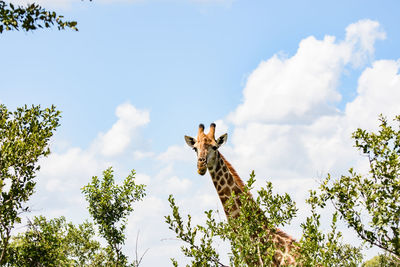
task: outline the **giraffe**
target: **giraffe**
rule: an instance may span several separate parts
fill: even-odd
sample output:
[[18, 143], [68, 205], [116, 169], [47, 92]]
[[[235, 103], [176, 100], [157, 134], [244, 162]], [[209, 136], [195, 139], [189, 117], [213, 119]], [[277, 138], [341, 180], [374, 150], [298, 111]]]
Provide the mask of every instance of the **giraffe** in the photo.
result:
[[[244, 192], [244, 183], [231, 165], [217, 149], [227, 141], [227, 133], [224, 134], [217, 139], [215, 139], [215, 132], [216, 124], [211, 122], [209, 133], [205, 133], [203, 124], [199, 124], [197, 139], [185, 135], [185, 140], [188, 145], [196, 151], [198, 159], [197, 164], [198, 173], [203, 176], [208, 170], [209, 172], [218, 195], [221, 201], [228, 220], [238, 216], [240, 211], [240, 202], [238, 196]], [[272, 240], [276, 246], [276, 249], [274, 257], [274, 266], [291, 265], [297, 265], [295, 257], [293, 256], [295, 248], [295, 239], [279, 229], [276, 229], [272, 234]], [[236, 198], [232, 206], [227, 207], [227, 201], [231, 196], [232, 192], [235, 192]]]

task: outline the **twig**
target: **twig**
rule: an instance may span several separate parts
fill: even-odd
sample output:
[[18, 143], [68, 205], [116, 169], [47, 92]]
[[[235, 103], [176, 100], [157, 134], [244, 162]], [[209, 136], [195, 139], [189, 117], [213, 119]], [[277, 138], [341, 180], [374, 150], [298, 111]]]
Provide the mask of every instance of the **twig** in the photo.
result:
[[139, 235], [140, 231], [138, 231], [136, 239], [135, 250], [135, 267], [138, 267], [142, 261], [144, 256], [145, 256], [145, 255], [149, 250], [149, 249], [148, 247], [139, 259], [138, 256], [138, 245]]

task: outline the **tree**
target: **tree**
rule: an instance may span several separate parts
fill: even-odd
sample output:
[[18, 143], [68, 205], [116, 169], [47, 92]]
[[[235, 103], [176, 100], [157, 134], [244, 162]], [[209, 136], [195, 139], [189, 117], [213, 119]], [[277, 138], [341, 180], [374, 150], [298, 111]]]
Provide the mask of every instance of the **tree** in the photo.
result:
[[71, 223], [67, 223], [64, 217], [47, 220], [44, 216], [34, 217], [33, 222], [29, 221], [27, 231], [14, 237], [8, 249], [8, 255], [5, 262], [7, 266], [94, 266], [96, 259], [101, 258], [100, 242], [93, 240], [95, 234], [93, 224], [86, 222], [77, 226]]
[[87, 222], [77, 225], [67, 223], [64, 217], [47, 220], [44, 216], [34, 217], [33, 221], [28, 220], [28, 230], [13, 237], [7, 249], [7, 253], [2, 266], [94, 266], [139, 266], [141, 259], [136, 259], [132, 264], [128, 264], [127, 257], [121, 253], [121, 249], [125, 239], [124, 230], [126, 226], [126, 218], [133, 209], [131, 203], [144, 197], [144, 185], [135, 185], [134, 180], [134, 171], [126, 178], [122, 186], [115, 185], [111, 167], [104, 172], [104, 180], [100, 181], [97, 177], [93, 177], [92, 183], [84, 187], [83, 190], [89, 203], [89, 211], [100, 230], [100, 234], [108, 241], [108, 247], [102, 247], [98, 241], [94, 240], [95, 235], [94, 224]]
[[[381, 115], [379, 119], [380, 121], [380, 128], [377, 133], [371, 132], [361, 129], [357, 129], [352, 136], [355, 141], [355, 147], [360, 151], [368, 158], [370, 170], [368, 174], [364, 175], [358, 174], [351, 168], [348, 175], [344, 175], [333, 181], [330, 175], [322, 182], [320, 199], [323, 201], [331, 200], [335, 208], [348, 226], [354, 230], [359, 237], [371, 246], [376, 246], [382, 249], [392, 257], [396, 259], [398, 264], [400, 264], [400, 130], [398, 126], [395, 128], [387, 123], [387, 119]], [[398, 116], [393, 120], [400, 126], [400, 116]]]
[[0, 250], [0, 266], [5, 258], [8, 244], [11, 236], [11, 232], [16, 223], [21, 223], [20, 213], [30, 210], [25, 204], [34, 192], [36, 172], [41, 168], [37, 163], [40, 157], [47, 156], [50, 152], [48, 143], [55, 130], [59, 125], [60, 112], [53, 106], [42, 110], [39, 106], [26, 107], [19, 108], [14, 112], [9, 112], [4, 105], [0, 105], [0, 208], [0, 233], [1, 239]]
[[[239, 196], [241, 205], [240, 215], [227, 221], [217, 222], [214, 217], [214, 211], [205, 211], [207, 218], [205, 226], [200, 225], [192, 226], [190, 214], [185, 224], [172, 195], [169, 198], [172, 214], [165, 217], [170, 229], [174, 231], [178, 239], [184, 241], [185, 245], [180, 248], [184, 255], [192, 259], [191, 266], [229, 266], [225, 263], [222, 263], [218, 252], [214, 244], [215, 236], [230, 243], [231, 250], [229, 257], [231, 266], [272, 266], [275, 252], [278, 248], [271, 239], [271, 233], [277, 231], [277, 227], [288, 224], [295, 215], [297, 210], [294, 203], [288, 194], [282, 195], [272, 193], [272, 183], [267, 183], [265, 188], [261, 188], [257, 193], [257, 197], [254, 201], [249, 193], [255, 180], [253, 172], [243, 193]], [[336, 215], [333, 220], [331, 233], [325, 234], [319, 229], [319, 216], [316, 211], [317, 203], [311, 194], [309, 201], [312, 207], [312, 214], [303, 225], [303, 238], [296, 245], [298, 249], [293, 252], [298, 254], [296, 259], [305, 266], [356, 266], [361, 260], [360, 249], [341, 243], [341, 233], [336, 231]], [[179, 265], [175, 259], [171, 259], [175, 267]], [[229, 201], [233, 204], [233, 195]]]
[[[135, 173], [134, 169], [126, 178], [121, 186], [115, 184], [112, 167], [103, 172], [103, 179], [101, 180], [96, 176], [92, 177], [92, 182], [81, 189], [89, 203], [89, 212], [99, 229], [101, 236], [107, 241], [108, 245], [106, 252], [108, 264], [105, 266], [128, 266], [128, 260], [121, 250], [126, 238], [124, 232], [126, 227], [128, 215], [133, 211], [132, 203], [141, 200], [145, 195], [144, 184], [137, 185], [134, 180]], [[130, 265], [137, 266], [140, 262], [136, 261]]]
[[77, 21], [64, 21], [62, 16], [57, 14], [53, 11], [49, 11], [39, 5], [34, 3], [30, 4], [25, 7], [21, 6], [20, 5], [16, 6], [11, 3], [7, 3], [4, 1], [0, 1], [0, 34], [5, 30], [9, 31], [22, 29], [26, 31], [31, 31], [35, 30], [39, 28], [49, 28], [55, 25], [59, 30], [63, 30], [66, 28], [70, 28], [77, 31]]
[[305, 222], [301, 224], [303, 230], [303, 234], [299, 244], [299, 262], [304, 266], [358, 266], [362, 261], [361, 247], [354, 247], [348, 244], [342, 243], [342, 233], [337, 230], [337, 222], [338, 214], [336, 211], [332, 216], [330, 231], [327, 233], [323, 233], [320, 229], [320, 221], [321, 215], [317, 213], [317, 208], [324, 208], [327, 204], [319, 199], [315, 190], [310, 190], [310, 197], [305, 201], [311, 206], [311, 216], [307, 217]]

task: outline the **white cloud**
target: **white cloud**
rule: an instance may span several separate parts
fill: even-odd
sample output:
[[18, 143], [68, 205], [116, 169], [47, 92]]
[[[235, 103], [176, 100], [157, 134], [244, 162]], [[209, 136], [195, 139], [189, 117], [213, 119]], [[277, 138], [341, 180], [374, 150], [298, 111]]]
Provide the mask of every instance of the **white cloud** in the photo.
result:
[[[217, 138], [222, 135], [228, 132], [229, 127], [224, 120], [220, 119], [218, 120], [216, 120], [215, 123], [216, 125], [215, 138]], [[208, 132], [207, 130], [206, 132]]]
[[143, 184], [147, 185], [149, 184], [151, 179], [149, 175], [141, 173], [137, 173], [135, 176], [135, 180], [136, 184]]
[[260, 170], [261, 175], [276, 175], [287, 178], [297, 174], [304, 178], [336, 168], [345, 169], [349, 163], [356, 163], [350, 137], [356, 127], [376, 122], [378, 112], [393, 114], [397, 110], [400, 93], [398, 89], [398, 62], [390, 61], [378, 61], [364, 71], [360, 78], [356, 98], [352, 103], [348, 103], [344, 113], [337, 110], [333, 103], [341, 98], [338, 88], [338, 82], [347, 64], [351, 63], [354, 57], [360, 58], [373, 57], [375, 39], [384, 39], [385, 33], [380, 30], [379, 23], [368, 20], [363, 20], [346, 27], [346, 41], [336, 42], [334, 36], [327, 36], [322, 40], [316, 40], [313, 36], [302, 40], [294, 57], [282, 59], [275, 55], [270, 59], [261, 63], [249, 77], [244, 90], [244, 101], [228, 118], [236, 125], [232, 135], [232, 148], [229, 152], [233, 162], [248, 173], [252, 169]]
[[247, 127], [235, 128], [232, 134], [232, 146], [220, 149], [227, 159], [233, 166], [241, 178], [245, 181], [249, 178], [249, 174], [254, 170], [256, 175], [257, 180], [263, 181], [272, 179], [277, 180], [284, 180], [296, 178], [303, 179], [307, 177], [308, 164], [309, 160], [303, 144], [296, 138], [301, 127], [291, 127], [287, 125], [266, 125], [259, 123], [250, 123]]
[[186, 144], [182, 145], [184, 146], [179, 146], [175, 145], [168, 147], [166, 151], [161, 153], [157, 157], [157, 159], [165, 163], [173, 161], [184, 161], [189, 162], [194, 160], [195, 158], [195, 153], [192, 152]]
[[400, 61], [388, 60], [380, 60], [374, 62], [371, 67], [366, 69], [359, 78], [357, 91], [358, 95], [356, 99], [346, 105], [346, 113], [349, 119], [349, 123], [365, 127], [372, 128], [371, 124], [376, 125], [376, 118], [379, 113], [389, 116], [400, 114], [400, 108], [399, 104], [400, 96], [400, 77], [399, 73], [400, 65]]
[[346, 37], [344, 41], [337, 42], [334, 36], [325, 36], [323, 40], [318, 40], [312, 36], [302, 40], [295, 55], [289, 58], [276, 55], [269, 59], [260, 63], [258, 67], [252, 72], [248, 79], [243, 93], [244, 101], [228, 118], [237, 125], [255, 121], [265, 123], [290, 123], [309, 122], [321, 115], [335, 113], [336, 109], [334, 104], [341, 99], [341, 95], [337, 92], [338, 81], [345, 65], [351, 62], [360, 64], [362, 60], [373, 53], [373, 45], [376, 39], [382, 39], [385, 35], [379, 28], [379, 23], [367, 19], [350, 25], [346, 30]]
[[346, 29], [346, 43], [350, 44], [353, 48], [352, 62], [354, 66], [360, 66], [364, 64], [368, 59], [372, 57], [375, 50], [374, 45], [376, 40], [382, 40], [386, 38], [386, 33], [381, 29], [380, 25], [377, 21], [367, 20], [361, 20], [349, 25]]
[[338, 170], [335, 172], [345, 172], [348, 168], [353, 166], [358, 167], [364, 172], [366, 171], [366, 160], [353, 146], [353, 142], [350, 137], [352, 132], [359, 128], [370, 130], [377, 130], [379, 125], [378, 116], [381, 113], [391, 119], [400, 113], [400, 107], [398, 104], [400, 100], [400, 75], [398, 74], [400, 67], [399, 61], [387, 60], [381, 60], [373, 63], [371, 67], [365, 69], [359, 78], [357, 91], [358, 95], [353, 101], [348, 103], [343, 114], [338, 114], [331, 116], [326, 116], [319, 118], [312, 124], [308, 126], [303, 132], [299, 132], [307, 154], [310, 160], [311, 168], [315, 170], [325, 171]]
[[185, 178], [181, 179], [176, 176], [173, 176], [167, 180], [166, 183], [166, 189], [172, 194], [174, 194], [184, 192], [188, 190], [191, 185], [192, 184], [190, 180], [186, 179]]
[[107, 162], [102, 160], [97, 159], [95, 154], [90, 151], [86, 151], [79, 148], [71, 148], [63, 153], [51, 153], [47, 158], [43, 158], [40, 163], [41, 167], [40, 175], [46, 182], [46, 189], [51, 192], [66, 191], [81, 185], [82, 181], [87, 181], [94, 175], [99, 172], [107, 166]]
[[214, 189], [214, 191], [213, 191], [206, 193], [200, 192], [200, 193], [196, 195], [195, 202], [194, 204], [200, 207], [202, 210], [217, 209], [217, 208], [223, 211], [222, 206], [222, 205], [217, 194]]
[[129, 146], [134, 135], [139, 128], [149, 123], [150, 120], [148, 111], [141, 110], [137, 109], [129, 103], [125, 103], [118, 106], [116, 110], [116, 116], [118, 117], [118, 121], [114, 124], [110, 130], [104, 134], [100, 133], [94, 146], [98, 146], [101, 154], [105, 156], [115, 156], [120, 154], [124, 152], [127, 147]]
[[[55, 140], [51, 145], [52, 149], [62, 152], [53, 152], [47, 157], [40, 160], [41, 169], [38, 175], [38, 183], [36, 188], [40, 193], [34, 195], [29, 203], [36, 211], [40, 211], [41, 207], [46, 206], [46, 210], [59, 209], [60, 206], [70, 208], [64, 208], [69, 212], [63, 215], [67, 217], [81, 218], [88, 218], [84, 200], [80, 189], [91, 181], [92, 176], [102, 176], [102, 171], [113, 165], [115, 172], [123, 172], [124, 166], [121, 166], [121, 157], [113, 157], [111, 162], [108, 156], [118, 156], [117, 152], [122, 153], [130, 143], [134, 143], [132, 139], [139, 136], [137, 131], [138, 127], [145, 125], [149, 120], [149, 116], [148, 112], [139, 110], [128, 103], [124, 103], [116, 108], [116, 114], [118, 119], [106, 134], [100, 134], [86, 150], [79, 147], [73, 147], [64, 141]], [[151, 182], [150, 177], [144, 173], [138, 173], [136, 176], [137, 182], [147, 184]], [[113, 143], [113, 138], [119, 138], [118, 142]], [[116, 173], [116, 180], [121, 177]], [[142, 152], [147, 156], [149, 152]], [[125, 141], [120, 142], [121, 139]], [[79, 222], [83, 221], [78, 219]]]
[[138, 160], [145, 159], [151, 157], [153, 157], [155, 155], [154, 152], [148, 151], [140, 151], [138, 150], [133, 152], [133, 159]]
[[148, 223], [149, 218], [160, 216], [162, 216], [162, 214], [166, 212], [166, 208], [165, 201], [155, 196], [148, 196], [141, 201], [134, 204], [135, 205], [135, 209], [134, 213], [130, 218], [130, 222], [132, 223], [136, 223], [140, 221], [142, 221]]
[[[120, 105], [116, 108], [117, 122], [104, 134], [100, 133], [98, 137], [93, 141], [91, 146], [87, 149], [83, 149], [78, 147], [68, 147], [68, 144], [64, 141], [52, 143], [52, 147], [60, 148], [65, 151], [60, 153], [53, 152], [46, 158], [41, 159], [40, 163], [41, 167], [40, 176], [44, 184], [44, 188], [49, 192], [67, 192], [71, 190], [75, 190], [79, 193], [82, 186], [90, 180], [93, 175], [100, 175], [103, 170], [115, 164], [115, 162], [111, 162], [102, 156], [115, 156], [123, 152], [131, 142], [136, 133], [137, 129], [149, 122], [149, 113], [146, 111], [139, 110], [130, 104], [126, 103]], [[150, 179], [143, 174], [138, 174], [139, 179], [146, 182]]]

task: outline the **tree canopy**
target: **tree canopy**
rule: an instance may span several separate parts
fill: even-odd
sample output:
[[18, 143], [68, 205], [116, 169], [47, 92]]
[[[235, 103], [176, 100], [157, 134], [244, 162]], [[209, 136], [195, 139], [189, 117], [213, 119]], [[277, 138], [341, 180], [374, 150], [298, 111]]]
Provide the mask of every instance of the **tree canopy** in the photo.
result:
[[25, 6], [20, 5], [16, 5], [4, 1], [0, 1], [0, 34], [4, 31], [18, 30], [31, 31], [43, 28], [49, 28], [55, 26], [59, 30], [63, 30], [69, 28], [76, 31], [78, 30], [76, 21], [64, 20], [64, 16], [60, 15], [53, 11], [50, 11], [35, 3], [29, 4]]
[[[205, 212], [207, 219], [204, 225], [191, 226], [191, 215], [187, 215], [187, 222], [183, 219], [172, 195], [169, 200], [173, 214], [165, 217], [170, 229], [174, 231], [177, 238], [183, 241], [182, 252], [191, 259], [191, 266], [275, 266], [274, 257], [277, 250], [281, 249], [273, 240], [274, 235], [279, 227], [290, 223], [297, 211], [295, 204], [291, 199], [290, 195], [273, 194], [272, 183], [267, 183], [265, 188], [261, 188], [257, 193], [257, 197], [253, 200], [249, 192], [255, 182], [254, 173], [252, 173], [243, 193], [239, 196], [241, 205], [239, 216], [225, 221], [216, 221], [213, 210]], [[317, 211], [318, 204], [312, 194], [307, 202], [311, 205], [312, 215], [302, 224], [303, 232], [303, 238], [296, 242], [293, 252], [296, 256], [297, 262], [306, 266], [357, 266], [362, 260], [360, 249], [343, 243], [341, 232], [336, 230], [337, 215], [333, 215], [330, 233], [324, 233], [320, 228], [320, 216]], [[230, 244], [229, 263], [223, 263], [215, 241], [215, 236]], [[178, 267], [178, 262], [172, 258], [173, 265]], [[234, 192], [229, 201], [233, 204]], [[262, 212], [259, 211], [262, 206]]]
[[55, 218], [49, 220], [42, 216], [34, 217], [33, 221], [29, 221], [27, 230], [14, 237], [8, 249], [6, 265], [9, 266], [73, 266], [96, 266], [101, 258], [100, 243], [94, 239], [95, 231], [93, 226], [90, 222], [85, 222], [77, 226], [71, 223], [67, 223], [65, 217]]
[[380, 125], [378, 133], [366, 131], [362, 129], [358, 129], [352, 134], [355, 141], [355, 147], [367, 157], [369, 164], [369, 174], [360, 174], [351, 168], [348, 175], [343, 175], [337, 179], [332, 179], [330, 175], [324, 180], [321, 186], [321, 192], [320, 199], [324, 202], [330, 199], [342, 219], [346, 222], [348, 226], [354, 230], [359, 237], [371, 246], [377, 246], [385, 251], [400, 262], [400, 126], [400, 115], [393, 120], [398, 124], [396, 128], [388, 123], [387, 119], [381, 115], [379, 119]]
[[103, 172], [103, 179], [100, 179], [96, 176], [92, 177], [92, 182], [81, 189], [85, 197], [89, 204], [89, 212], [99, 229], [101, 235], [107, 242], [109, 246], [105, 249], [107, 257], [108, 265], [121, 266], [137, 266], [140, 260], [136, 258], [135, 262], [129, 265], [127, 256], [122, 253], [122, 246], [125, 242], [126, 237], [124, 232], [126, 227], [128, 215], [133, 211], [132, 203], [141, 200], [145, 195], [145, 185], [139, 184], [138, 186], [134, 181], [135, 171], [132, 171], [125, 179], [122, 185], [115, 184], [113, 172], [112, 168], [109, 168]]
[[16, 224], [21, 222], [21, 213], [30, 209], [25, 204], [34, 192], [36, 172], [40, 169], [38, 162], [39, 158], [46, 156], [50, 153], [49, 145], [49, 141], [59, 124], [60, 112], [53, 106], [42, 110], [39, 106], [26, 107], [19, 108], [14, 112], [9, 112], [4, 105], [0, 105], [0, 194], [0, 228], [1, 244], [0, 265], [4, 259], [12, 230]]

